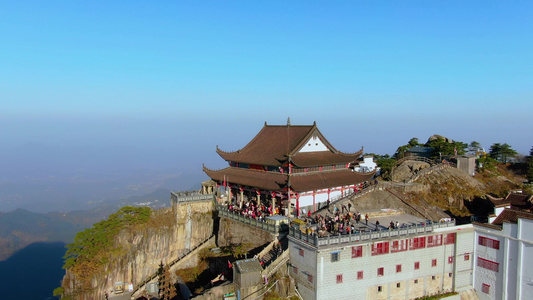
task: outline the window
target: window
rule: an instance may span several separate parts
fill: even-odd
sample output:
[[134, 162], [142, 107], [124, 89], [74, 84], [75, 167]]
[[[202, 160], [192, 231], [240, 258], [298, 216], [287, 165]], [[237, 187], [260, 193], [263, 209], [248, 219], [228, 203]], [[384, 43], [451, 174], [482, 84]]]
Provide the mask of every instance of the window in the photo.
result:
[[454, 244], [455, 242], [455, 233], [449, 233], [445, 235], [445, 237], [444, 244], [446, 245], [450, 244]]
[[437, 265], [437, 259], [432, 259], [432, 265], [431, 263], [432, 267], [438, 266]]
[[401, 283], [397, 283], [397, 288], [400, 288], [401, 287]]
[[376, 243], [372, 244], [372, 256], [377, 255], [385, 254], [389, 253], [389, 242], [378, 242], [380, 243]]
[[421, 249], [425, 248], [425, 244], [426, 238], [424, 237], [415, 237], [417, 238], [412, 238], [410, 239], [410, 243], [409, 250], [412, 250]]
[[299, 248], [299, 255], [303, 257], [304, 255], [304, 249]]
[[382, 286], [378, 286], [378, 292], [382, 292]]
[[307, 276], [308, 281], [311, 283], [313, 283], [313, 275], [309, 274]]
[[478, 243], [480, 245], [499, 250], [499, 242], [500, 241], [496, 240], [481, 236], [479, 236]]
[[441, 246], [443, 242], [442, 239], [442, 235], [436, 235], [434, 236], [428, 236], [427, 239], [427, 247], [430, 247]]
[[379, 276], [383, 276], [384, 274], [384, 269], [385, 268], [381, 267], [377, 269], [377, 275]]
[[453, 263], [453, 256], [449, 256], [448, 259], [448, 263], [451, 264]]
[[488, 285], [484, 283], [482, 285], [482, 292], [486, 294], [489, 294], [490, 292], [490, 285]]
[[481, 258], [478, 257], [477, 264], [478, 266], [492, 271], [497, 272], [499, 271], [499, 263], [488, 260]]
[[397, 273], [401, 272], [402, 268], [402, 266], [403, 265], [400, 264], [396, 265], [396, 271]]
[[432, 280], [436, 280], [436, 276], [432, 276]]
[[406, 251], [408, 250], [408, 240], [406, 239], [402, 240], [392, 241], [391, 253]]
[[452, 277], [452, 273], [447, 274], [450, 276], [448, 277]]
[[420, 269], [420, 262], [415, 262], [414, 265], [414, 269], [416, 270]]
[[464, 256], [464, 260], [467, 261], [469, 260], [469, 254], [465, 254]]
[[415, 279], [414, 282], [414, 284], [418, 284], [418, 279]]
[[363, 246], [354, 246], [356, 247], [352, 247], [352, 258], [362, 257], [363, 255]]
[[338, 252], [332, 252], [331, 255], [331, 260], [332, 262], [336, 262], [340, 260], [340, 251], [336, 251]]
[[363, 279], [363, 271], [358, 271], [357, 274], [357, 279], [359, 280]]
[[299, 267], [293, 266], [292, 271], [293, 269], [293, 273], [298, 274], [298, 268]]
[[339, 284], [343, 282], [343, 276], [344, 275], [340, 274], [336, 276], [336, 283]]

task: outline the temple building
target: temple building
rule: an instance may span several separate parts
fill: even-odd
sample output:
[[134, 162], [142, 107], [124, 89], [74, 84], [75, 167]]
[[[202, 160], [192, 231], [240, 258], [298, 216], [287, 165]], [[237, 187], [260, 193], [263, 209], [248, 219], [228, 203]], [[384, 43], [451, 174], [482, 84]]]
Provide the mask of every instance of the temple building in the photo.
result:
[[317, 205], [341, 196], [349, 191], [357, 189], [360, 184], [371, 179], [375, 174], [375, 170], [370, 172], [358, 172], [354, 171], [364, 150], [353, 153], [344, 153], [337, 150], [329, 143], [316, 126], [316, 122], [312, 125], [291, 125], [289, 119], [286, 125], [265, 125], [257, 135], [242, 149], [234, 152], [227, 152], [220, 150], [217, 145], [217, 153], [229, 163], [229, 167], [219, 170], [210, 170], [204, 166], [204, 172], [219, 185], [229, 189], [229, 196], [235, 203], [241, 203], [246, 200], [254, 200], [260, 203], [270, 203], [274, 206], [283, 208], [280, 212], [285, 215], [299, 214], [300, 207], [307, 207], [312, 211], [319, 209]]

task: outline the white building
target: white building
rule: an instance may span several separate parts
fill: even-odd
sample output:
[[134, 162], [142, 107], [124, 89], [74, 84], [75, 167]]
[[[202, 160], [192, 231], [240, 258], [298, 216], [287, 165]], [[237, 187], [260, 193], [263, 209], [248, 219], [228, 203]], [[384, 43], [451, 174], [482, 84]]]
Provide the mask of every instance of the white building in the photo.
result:
[[472, 287], [472, 261], [474, 230], [472, 225], [456, 226], [454, 221], [446, 222], [424, 224], [396, 229], [366, 232], [345, 235], [322, 237], [306, 235], [292, 227], [289, 235], [290, 265], [289, 274], [295, 279], [298, 290], [305, 300], [324, 299], [409, 299]]
[[510, 209], [506, 209], [490, 224], [475, 223], [474, 274], [473, 280], [476, 293], [480, 299], [533, 299], [533, 213]]

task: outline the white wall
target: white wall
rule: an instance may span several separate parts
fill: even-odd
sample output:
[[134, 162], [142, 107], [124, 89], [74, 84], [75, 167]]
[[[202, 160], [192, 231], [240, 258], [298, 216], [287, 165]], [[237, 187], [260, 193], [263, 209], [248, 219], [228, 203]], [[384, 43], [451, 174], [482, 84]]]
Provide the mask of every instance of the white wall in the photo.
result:
[[329, 151], [329, 150], [323, 142], [317, 137], [311, 137], [307, 142], [299, 151], [300, 152], [312, 152], [325, 151]]

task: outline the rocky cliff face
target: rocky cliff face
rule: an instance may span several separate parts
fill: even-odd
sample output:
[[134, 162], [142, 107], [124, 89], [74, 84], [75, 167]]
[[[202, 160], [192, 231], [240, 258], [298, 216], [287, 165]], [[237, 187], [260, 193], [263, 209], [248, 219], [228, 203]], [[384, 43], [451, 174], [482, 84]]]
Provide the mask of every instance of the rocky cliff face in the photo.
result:
[[[170, 262], [211, 236], [213, 232], [213, 202], [204, 202], [186, 203], [170, 208], [154, 212], [150, 221], [145, 226], [138, 228], [129, 228], [122, 231], [115, 241], [120, 250], [116, 253], [111, 253], [107, 264], [99, 271], [99, 275], [93, 276], [87, 286], [82, 287], [80, 278], [68, 270], [63, 280], [64, 295], [69, 295], [76, 299], [102, 299], [106, 291], [110, 289], [116, 281], [131, 282], [135, 286], [156, 271], [161, 263], [166, 264]], [[187, 262], [194, 265], [194, 259]]]

